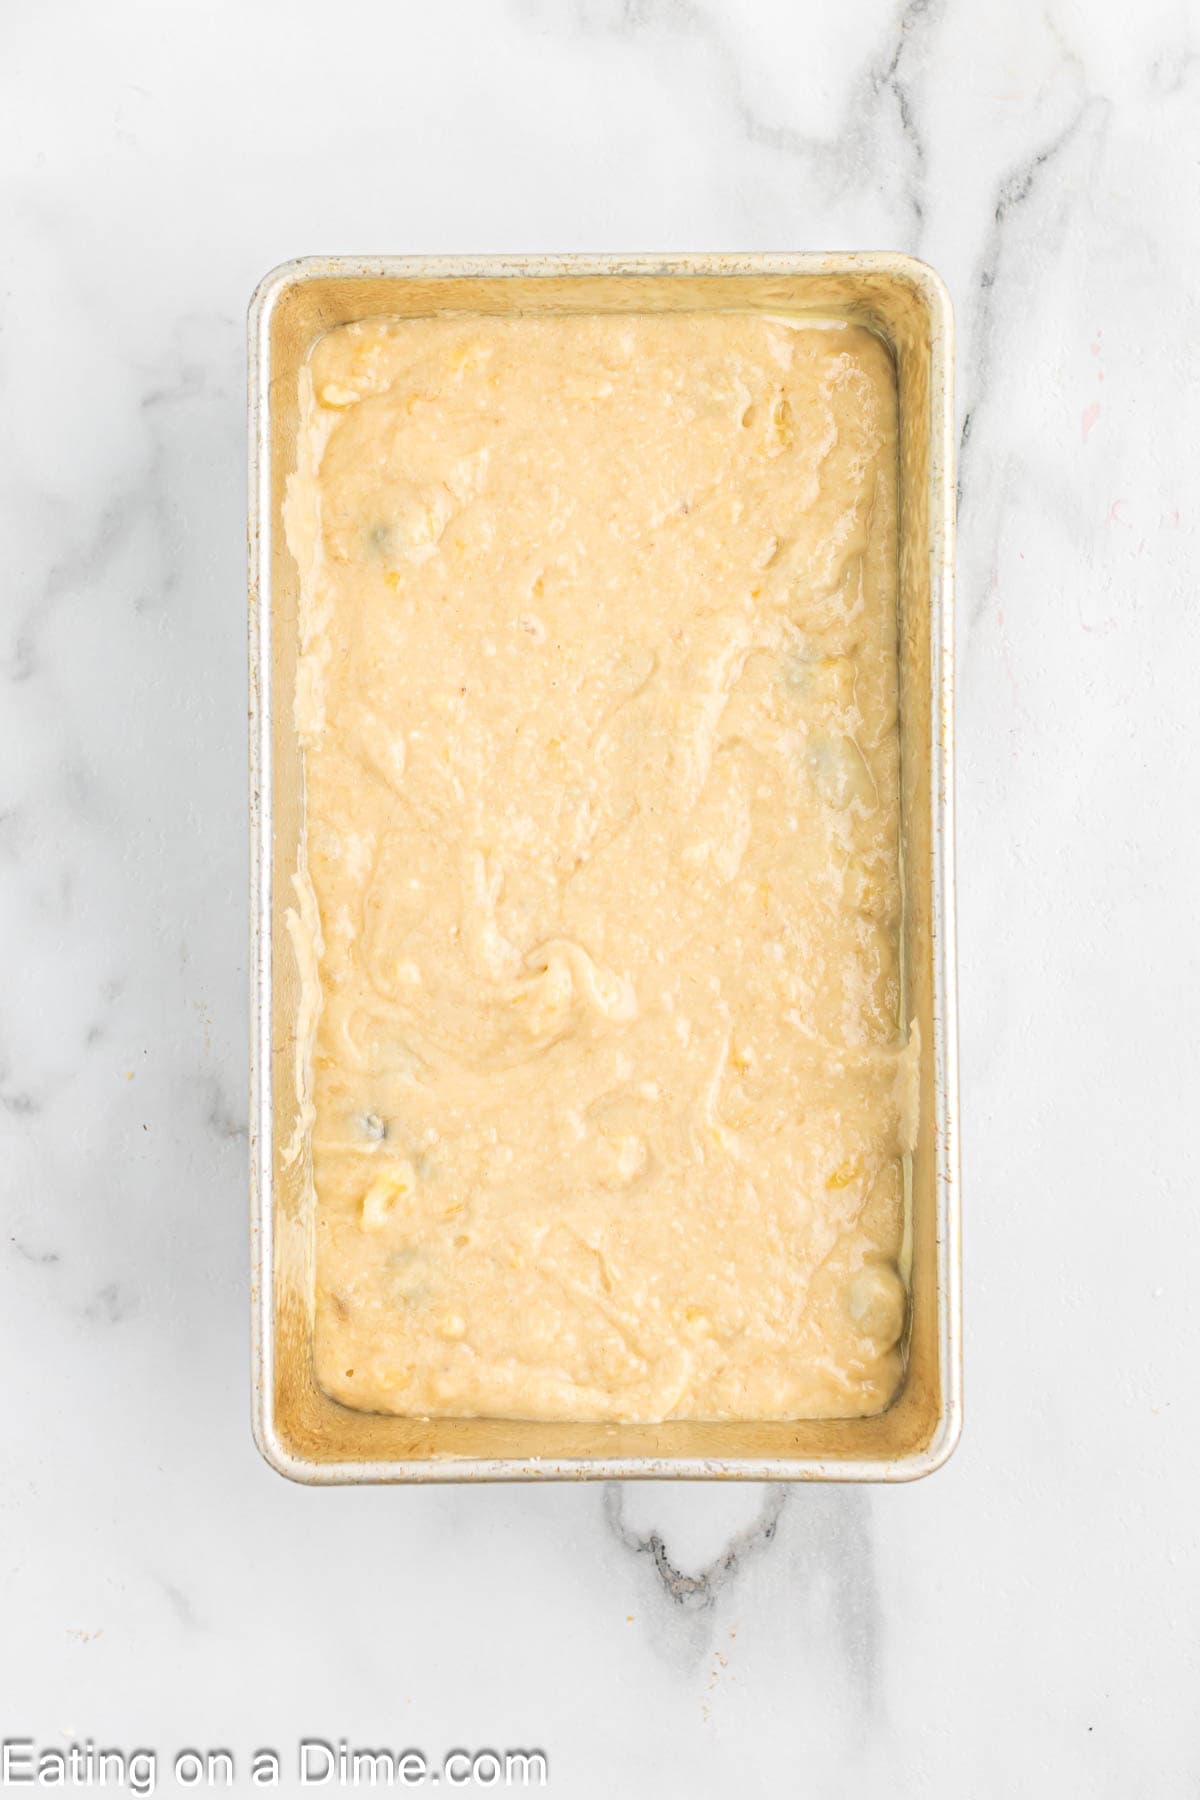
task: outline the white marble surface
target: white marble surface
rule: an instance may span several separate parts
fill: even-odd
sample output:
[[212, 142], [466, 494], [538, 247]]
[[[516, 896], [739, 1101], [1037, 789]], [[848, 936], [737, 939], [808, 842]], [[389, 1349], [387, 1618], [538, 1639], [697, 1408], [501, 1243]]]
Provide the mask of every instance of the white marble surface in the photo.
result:
[[[0, 23], [0, 505], [0, 885], [5, 951], [0, 997], [0, 1321], [5, 1373], [0, 1475], [0, 1735], [291, 1749], [304, 1734], [419, 1747], [543, 1746], [561, 1795], [1185, 1796], [1198, 1788], [1197, 1028], [1197, 448], [1200, 23], [1195, 7], [1072, 0], [799, 6], [795, 0], [364, 0], [339, 8], [304, 0], [45, 0], [5, 8]], [[257, 1460], [248, 1431], [246, 1216], [246, 901], [242, 315], [258, 276], [301, 251], [906, 247], [938, 266], [957, 302], [963, 458], [959, 572], [960, 894], [968, 1346], [968, 1431], [945, 1472], [901, 1491], [653, 1488], [310, 1492], [288, 1486]]]

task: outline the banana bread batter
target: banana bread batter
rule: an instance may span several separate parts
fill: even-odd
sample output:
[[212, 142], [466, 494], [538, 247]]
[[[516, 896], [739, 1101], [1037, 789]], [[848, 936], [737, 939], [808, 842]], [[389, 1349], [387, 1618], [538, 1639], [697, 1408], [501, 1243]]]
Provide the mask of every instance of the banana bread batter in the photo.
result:
[[303, 979], [299, 1066], [316, 1201], [316, 1368], [321, 1386], [347, 1406], [405, 1414], [642, 1421], [857, 1416], [882, 1409], [898, 1387], [905, 1311], [903, 1161], [916, 1120], [898, 977], [897, 410], [894, 370], [883, 344], [856, 325], [736, 314], [371, 319], [325, 335], [303, 371], [300, 464], [288, 490], [287, 537], [302, 572], [302, 651], [295, 706], [306, 770], [306, 849], [293, 928]]

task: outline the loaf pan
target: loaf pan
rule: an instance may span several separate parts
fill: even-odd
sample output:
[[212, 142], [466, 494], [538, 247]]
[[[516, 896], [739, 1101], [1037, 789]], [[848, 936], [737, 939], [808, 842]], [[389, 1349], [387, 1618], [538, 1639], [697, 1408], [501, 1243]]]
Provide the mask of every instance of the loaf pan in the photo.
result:
[[[900, 1481], [930, 1473], [949, 1456], [961, 1427], [961, 1339], [953, 853], [952, 578], [954, 479], [952, 424], [952, 315], [945, 288], [930, 268], [903, 254], [854, 254], [396, 258], [307, 257], [272, 271], [256, 289], [249, 315], [249, 542], [252, 999], [250, 1146], [252, 1226], [253, 1417], [256, 1442], [274, 1469], [306, 1483], [666, 1478]], [[315, 339], [336, 325], [374, 315], [487, 314], [679, 310], [838, 315], [867, 324], [891, 346], [898, 373], [900, 434], [900, 642], [903, 891], [902, 962], [906, 1012], [920, 1032], [920, 1130], [909, 1173], [910, 1308], [904, 1382], [894, 1402], [878, 1416], [840, 1421], [615, 1424], [396, 1418], [346, 1409], [321, 1392], [312, 1372], [313, 1200], [307, 1159], [282, 1155], [297, 1126], [295, 1064], [299, 978], [286, 927], [302, 819], [302, 767], [293, 721], [299, 575], [285, 544], [281, 515], [286, 479], [295, 466], [300, 369]]]

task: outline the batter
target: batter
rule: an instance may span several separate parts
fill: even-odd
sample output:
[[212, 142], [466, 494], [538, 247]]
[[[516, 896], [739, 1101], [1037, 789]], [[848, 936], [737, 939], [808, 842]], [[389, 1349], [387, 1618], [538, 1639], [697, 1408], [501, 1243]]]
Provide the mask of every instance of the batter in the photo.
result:
[[861, 327], [745, 315], [374, 318], [325, 335], [302, 374], [300, 463], [287, 497], [287, 535], [303, 576], [296, 709], [306, 768], [306, 849], [293, 928], [303, 979], [299, 1069], [316, 1200], [316, 1370], [324, 1390], [351, 1407], [411, 1415], [634, 1421], [851, 1417], [883, 1409], [901, 1378], [903, 1165], [915, 1122], [898, 980], [897, 409], [894, 370], [884, 346]]

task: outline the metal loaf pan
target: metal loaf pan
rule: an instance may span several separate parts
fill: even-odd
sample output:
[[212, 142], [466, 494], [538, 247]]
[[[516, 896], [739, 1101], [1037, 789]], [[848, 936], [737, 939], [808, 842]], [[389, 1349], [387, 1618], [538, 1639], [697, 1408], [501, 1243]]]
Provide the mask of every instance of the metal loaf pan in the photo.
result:
[[[938, 1468], [956, 1443], [962, 1416], [952, 794], [952, 550], [953, 546], [952, 317], [946, 290], [930, 268], [902, 254], [484, 258], [308, 258], [268, 274], [254, 295], [249, 318], [249, 536], [252, 992], [251, 1136], [254, 1430], [263, 1455], [279, 1472], [308, 1483], [607, 1478], [900, 1481]], [[346, 1410], [318, 1389], [312, 1368], [312, 1192], [305, 1158], [286, 1164], [282, 1152], [296, 1125], [295, 1057], [298, 974], [286, 928], [301, 825], [303, 779], [291, 708], [297, 652], [298, 573], [284, 542], [280, 515], [288, 473], [295, 467], [299, 371], [314, 340], [336, 324], [378, 314], [700, 310], [837, 314], [861, 320], [887, 341], [896, 359], [900, 407], [900, 619], [904, 1004], [921, 1029], [920, 1129], [910, 1182], [911, 1296], [906, 1375], [898, 1398], [878, 1417], [841, 1421], [635, 1425], [403, 1419]]]

